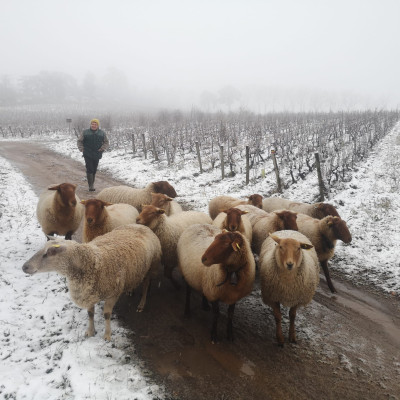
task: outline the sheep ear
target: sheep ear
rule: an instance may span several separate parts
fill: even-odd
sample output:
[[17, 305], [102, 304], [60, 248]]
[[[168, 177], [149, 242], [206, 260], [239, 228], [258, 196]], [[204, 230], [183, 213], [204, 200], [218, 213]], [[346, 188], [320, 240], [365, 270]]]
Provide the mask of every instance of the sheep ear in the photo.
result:
[[232, 247], [235, 252], [240, 252], [241, 248], [239, 243], [237, 242], [239, 241], [234, 240], [236, 241], [232, 242]]
[[172, 198], [168, 196], [166, 196], [165, 200], [169, 201], [173, 201], [173, 198]]
[[222, 229], [222, 233], [226, 233], [229, 231], [226, 229]]
[[51, 186], [50, 186], [46, 189], [51, 190], [58, 190], [60, 187], [60, 185], [53, 185]]
[[160, 214], [164, 214], [165, 212], [165, 210], [161, 208], [160, 208], [156, 211]]
[[62, 246], [59, 244], [54, 244], [47, 249], [47, 253], [45, 253], [49, 256], [53, 256], [58, 254], [66, 250], [66, 246]]
[[84, 205], [86, 205], [87, 200], [81, 200], [80, 203]]
[[279, 244], [280, 242], [280, 238], [277, 236], [273, 234], [269, 233], [269, 235], [275, 242]]
[[305, 243], [300, 243], [300, 247], [305, 250], [308, 250], [314, 247], [315, 246]]
[[105, 207], [113, 205], [114, 203], [107, 202], [103, 202], [104, 206], [107, 206]]
[[51, 240], [55, 240], [57, 238], [55, 236], [47, 235], [46, 236], [49, 241]]
[[241, 215], [244, 215], [248, 213], [248, 211], [242, 210], [241, 211]]

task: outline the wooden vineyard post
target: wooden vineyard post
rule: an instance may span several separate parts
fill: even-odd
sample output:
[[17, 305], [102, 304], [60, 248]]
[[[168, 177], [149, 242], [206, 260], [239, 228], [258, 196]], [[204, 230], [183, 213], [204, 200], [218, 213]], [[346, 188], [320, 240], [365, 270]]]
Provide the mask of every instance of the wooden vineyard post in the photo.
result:
[[132, 132], [131, 136], [132, 146], [132, 151], [134, 155], [136, 153], [135, 140], [134, 134]]
[[197, 141], [195, 142], [196, 148], [197, 156], [199, 164], [200, 172], [201, 173], [203, 172], [202, 167], [202, 165], [200, 153], [199, 142]]
[[142, 133], [142, 136], [143, 150], [145, 158], [146, 160], [147, 158], [147, 152], [145, 140], [145, 135], [146, 134]]
[[279, 171], [276, 159], [276, 152], [275, 150], [271, 150], [271, 156], [273, 161], [274, 167], [275, 172], [276, 176], [278, 191], [280, 193], [282, 193], [281, 180], [279, 175]]
[[157, 150], [156, 149], [154, 137], [152, 139], [153, 154], [155, 161], [156, 161], [160, 160], [158, 158]]
[[246, 147], [246, 185], [250, 184], [249, 183], [249, 178], [250, 160], [250, 152], [248, 144]]
[[317, 151], [315, 154], [316, 165], [318, 178], [320, 196], [320, 200], [321, 202], [324, 201], [324, 187], [321, 170], [319, 154]]
[[220, 153], [221, 169], [221, 176], [223, 180], [224, 178], [224, 162], [223, 147], [224, 149], [223, 145], [220, 145]]

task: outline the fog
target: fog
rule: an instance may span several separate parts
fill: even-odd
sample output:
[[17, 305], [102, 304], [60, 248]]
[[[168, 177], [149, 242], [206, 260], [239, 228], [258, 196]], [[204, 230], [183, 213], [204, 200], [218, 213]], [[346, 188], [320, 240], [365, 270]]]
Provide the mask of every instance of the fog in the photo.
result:
[[[22, 79], [40, 74], [58, 73], [73, 77], [82, 97], [126, 102], [139, 108], [143, 106], [189, 108], [194, 106], [209, 109], [242, 107], [261, 112], [280, 109], [305, 110], [368, 108], [394, 108], [400, 106], [400, 22], [400, 2], [396, 0], [213, 0], [194, 1], [162, 0], [147, 1], [131, 0], [65, 0], [2, 0], [0, 19], [0, 76], [4, 89], [20, 83]], [[75, 92], [70, 98], [78, 98]]]

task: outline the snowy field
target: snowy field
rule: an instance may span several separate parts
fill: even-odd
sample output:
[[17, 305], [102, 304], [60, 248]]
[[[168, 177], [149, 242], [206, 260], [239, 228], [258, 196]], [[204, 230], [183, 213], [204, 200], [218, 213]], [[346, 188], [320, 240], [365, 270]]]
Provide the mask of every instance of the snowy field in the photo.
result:
[[[44, 238], [35, 217], [37, 198], [22, 175], [0, 156], [0, 238], [2, 245], [0, 252], [0, 397], [7, 399], [163, 399], [163, 388], [152, 384], [146, 377], [149, 373], [136, 361], [126, 355], [134, 350], [125, 330], [112, 320], [113, 341], [107, 344], [100, 335], [89, 339], [83, 337], [88, 315], [72, 303], [66, 291], [65, 279], [55, 274], [44, 274], [27, 277], [21, 270], [22, 264], [44, 244]], [[352, 179], [333, 191], [328, 201], [337, 207], [339, 213], [347, 222], [353, 237], [353, 242], [347, 246], [338, 241], [335, 258], [330, 262], [330, 271], [338, 271], [357, 285], [369, 284], [382, 292], [400, 295], [400, 269], [398, 245], [400, 241], [400, 180], [397, 175], [400, 168], [400, 123], [390, 133], [381, 141], [365, 162], [353, 171]], [[224, 194], [241, 197], [254, 193], [267, 194], [274, 182], [259, 179], [256, 184], [244, 185], [244, 174], [221, 180], [219, 170], [199, 175], [196, 160], [182, 160], [169, 169], [153, 161], [134, 158], [128, 150], [120, 149], [105, 153], [99, 168], [135, 187], [143, 187], [150, 181], [169, 180], [180, 196], [176, 199], [188, 202], [195, 209], [207, 212], [207, 203], [214, 196]], [[311, 202], [318, 194], [316, 175], [311, 175], [308, 179], [293, 185], [281, 195], [287, 198]], [[64, 155], [83, 161], [81, 154], [77, 151], [75, 138], [68, 138], [59, 133], [53, 136], [50, 147]], [[98, 306], [95, 319], [101, 320], [101, 310]]]

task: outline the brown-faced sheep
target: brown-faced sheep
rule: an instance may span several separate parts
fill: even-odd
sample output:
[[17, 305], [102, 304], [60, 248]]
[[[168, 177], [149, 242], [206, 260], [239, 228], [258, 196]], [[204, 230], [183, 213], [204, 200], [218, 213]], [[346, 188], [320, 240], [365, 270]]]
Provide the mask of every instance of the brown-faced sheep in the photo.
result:
[[170, 197], [162, 193], [151, 193], [152, 199], [150, 206], [151, 205], [152, 205], [156, 207], [164, 209], [167, 216], [178, 213], [183, 211], [181, 206], [180, 205], [180, 204], [175, 201]]
[[329, 215], [340, 217], [336, 209], [333, 205], [327, 203], [321, 202], [316, 203], [312, 204], [305, 203], [292, 201], [282, 198], [274, 197], [270, 197], [272, 198], [267, 198], [262, 201], [262, 209], [268, 212], [284, 209], [308, 215], [314, 218], [321, 219]]
[[346, 243], [350, 243], [352, 239], [350, 232], [345, 221], [338, 217], [328, 216], [320, 220], [303, 214], [297, 214], [297, 220], [298, 230], [310, 239], [315, 248], [319, 260], [324, 272], [328, 286], [332, 293], [336, 292], [330, 277], [328, 266], [328, 262], [334, 255], [336, 241], [340, 240]]
[[151, 182], [144, 188], [140, 189], [122, 185], [103, 189], [95, 198], [112, 203], [124, 203], [132, 205], [140, 212], [143, 204], [149, 204], [152, 200], [151, 193], [163, 193], [174, 199], [177, 195], [177, 194], [174, 188], [166, 181]]
[[289, 342], [296, 343], [295, 324], [296, 311], [299, 306], [304, 306], [311, 302], [319, 282], [319, 268], [317, 254], [309, 239], [299, 232], [293, 231], [279, 231], [269, 236], [263, 243], [260, 258], [260, 282], [262, 298], [263, 302], [272, 308], [276, 323], [276, 337], [279, 345], [284, 346], [284, 338], [281, 323], [282, 317], [280, 305], [290, 307], [289, 314], [290, 321], [289, 334]]
[[177, 265], [177, 244], [180, 236], [187, 227], [194, 224], [203, 223], [211, 224], [212, 222], [211, 218], [205, 213], [197, 211], [184, 211], [180, 213], [169, 216], [166, 216], [164, 210], [151, 205], [144, 205], [142, 211], [137, 218], [136, 222], [139, 224], [148, 226], [156, 235], [160, 241], [162, 249], [162, 262], [164, 266], [164, 275], [171, 280], [175, 286], [179, 286], [172, 278], [172, 271]]
[[269, 234], [277, 231], [286, 230], [293, 230], [297, 231], [298, 229], [296, 221], [297, 217], [296, 213], [286, 210], [282, 210], [269, 213], [264, 216], [260, 216], [257, 221], [253, 226], [253, 238], [252, 245], [253, 249], [256, 254], [260, 254], [262, 244]]
[[36, 212], [38, 221], [45, 235], [62, 235], [68, 240], [72, 239], [72, 234], [78, 229], [84, 214], [84, 208], [80, 203], [79, 199], [75, 192], [77, 185], [69, 183], [64, 183], [56, 185], [50, 186], [47, 190], [41, 193], [37, 206]]
[[161, 247], [158, 239], [152, 231], [146, 227], [134, 224], [120, 227], [85, 244], [81, 244], [74, 241], [68, 241], [58, 238], [50, 241], [21, 267], [24, 272], [32, 275], [38, 272], [46, 272], [55, 271], [66, 277], [72, 300], [80, 307], [88, 309], [89, 325], [85, 335], [89, 337], [95, 335], [94, 320], [94, 313], [95, 305], [100, 301], [105, 300], [104, 307], [105, 329], [104, 339], [111, 340], [110, 318], [114, 306], [121, 294], [125, 292], [132, 292], [143, 281], [142, 296], [137, 310], [142, 311], [145, 305], [147, 293], [151, 278], [157, 273], [160, 264], [161, 252]]
[[191, 288], [201, 293], [205, 299], [212, 303], [213, 317], [211, 332], [211, 339], [213, 343], [218, 342], [217, 327], [219, 315], [219, 301], [228, 304], [228, 315], [227, 336], [228, 340], [233, 340], [233, 330], [232, 321], [236, 302], [250, 293], [252, 289], [255, 276], [255, 262], [248, 241], [240, 232], [222, 231], [217, 227], [205, 224], [195, 224], [186, 229], [181, 236], [178, 243], [178, 249], [179, 267], [187, 285], [185, 312], [186, 317], [190, 315], [190, 304]]
[[258, 194], [254, 194], [250, 196], [249, 195], [248, 200], [242, 200], [229, 196], [224, 195], [213, 198], [209, 203], [209, 214], [213, 220], [216, 217], [222, 210], [238, 206], [239, 205], [249, 204], [261, 209], [262, 207], [262, 196]]
[[83, 229], [83, 242], [89, 242], [96, 237], [111, 231], [117, 227], [123, 225], [132, 224], [136, 222], [136, 219], [139, 214], [136, 208], [128, 204], [113, 204], [96, 199], [81, 200], [81, 202], [85, 207], [85, 213]]
[[229, 231], [238, 231], [244, 235], [251, 244], [252, 240], [252, 227], [250, 222], [246, 215], [249, 212], [234, 208], [230, 208], [223, 211], [214, 219], [212, 224], [220, 228], [221, 229], [225, 229]]

